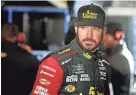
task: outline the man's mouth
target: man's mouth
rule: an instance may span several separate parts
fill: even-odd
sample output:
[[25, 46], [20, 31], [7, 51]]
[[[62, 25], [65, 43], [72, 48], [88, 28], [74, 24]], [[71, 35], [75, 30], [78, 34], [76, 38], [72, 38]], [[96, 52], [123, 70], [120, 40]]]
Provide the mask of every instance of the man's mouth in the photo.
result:
[[94, 44], [94, 41], [91, 41], [88, 40], [84, 41], [86, 44]]
[[85, 42], [85, 45], [90, 46], [94, 44], [93, 42]]

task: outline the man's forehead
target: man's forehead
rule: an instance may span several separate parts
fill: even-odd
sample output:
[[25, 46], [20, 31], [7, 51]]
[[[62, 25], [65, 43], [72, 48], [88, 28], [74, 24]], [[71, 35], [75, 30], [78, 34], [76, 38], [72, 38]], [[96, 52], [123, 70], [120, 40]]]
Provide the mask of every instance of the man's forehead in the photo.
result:
[[86, 25], [82, 25], [84, 26], [77, 26], [80, 27], [94, 27], [96, 28], [103, 29], [95, 26]]

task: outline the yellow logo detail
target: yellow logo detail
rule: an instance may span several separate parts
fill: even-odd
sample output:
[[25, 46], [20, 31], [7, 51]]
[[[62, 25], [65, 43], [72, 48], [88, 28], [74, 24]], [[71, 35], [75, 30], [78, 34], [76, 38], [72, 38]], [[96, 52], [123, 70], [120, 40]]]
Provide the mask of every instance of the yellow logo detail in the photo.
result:
[[87, 53], [82, 54], [88, 59], [91, 59], [92, 56]]
[[93, 20], [97, 19], [97, 15], [99, 14], [95, 13], [94, 13], [89, 10], [85, 11], [87, 12], [82, 13], [82, 18], [85, 19], [95, 19]]
[[58, 54], [62, 54], [71, 50], [72, 49], [68, 48], [62, 51], [58, 52]]
[[[89, 95], [96, 95], [95, 93], [95, 89], [92, 85], [89, 90]], [[99, 93], [101, 92], [97, 91], [97, 95], [103, 95], [105, 94], [103, 93]]]

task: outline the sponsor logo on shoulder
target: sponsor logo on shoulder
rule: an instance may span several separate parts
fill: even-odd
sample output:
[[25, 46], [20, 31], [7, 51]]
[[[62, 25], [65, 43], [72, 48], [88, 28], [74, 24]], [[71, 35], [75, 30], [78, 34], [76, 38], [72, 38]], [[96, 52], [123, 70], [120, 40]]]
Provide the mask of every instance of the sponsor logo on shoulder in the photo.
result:
[[64, 52], [68, 52], [72, 49], [70, 48], [66, 48], [68, 49], [65, 49], [61, 51], [58, 52], [59, 55], [62, 54], [66, 53]]
[[64, 64], [69, 62], [70, 60], [71, 62], [71, 58], [70, 58], [67, 60], [62, 62], [61, 65], [65, 65]]
[[44, 74], [50, 76], [50, 77], [54, 77], [55, 76], [51, 74], [47, 72], [46, 73], [43, 69], [42, 71], [41, 69], [40, 74]]
[[44, 88], [41, 86], [36, 86], [36, 88], [34, 92], [35, 94], [40, 95], [51, 95], [49, 94], [48, 93], [48, 89]]
[[50, 84], [50, 82], [43, 78], [42, 77], [39, 81], [41, 84], [46, 85], [46, 86]]
[[55, 73], [56, 73], [56, 70], [54, 68], [44, 65], [42, 65], [42, 68], [46, 69]]

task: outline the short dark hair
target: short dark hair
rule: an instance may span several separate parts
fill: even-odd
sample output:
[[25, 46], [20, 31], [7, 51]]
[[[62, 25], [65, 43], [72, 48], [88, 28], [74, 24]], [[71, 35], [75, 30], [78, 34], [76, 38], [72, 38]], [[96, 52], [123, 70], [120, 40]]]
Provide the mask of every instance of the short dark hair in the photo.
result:
[[107, 34], [109, 34], [114, 35], [116, 31], [124, 31], [122, 29], [122, 25], [120, 23], [114, 22], [108, 22], [107, 27]]
[[3, 39], [6, 37], [4, 36], [17, 36], [18, 32], [18, 28], [17, 25], [11, 23], [7, 23], [3, 25], [1, 34]]

